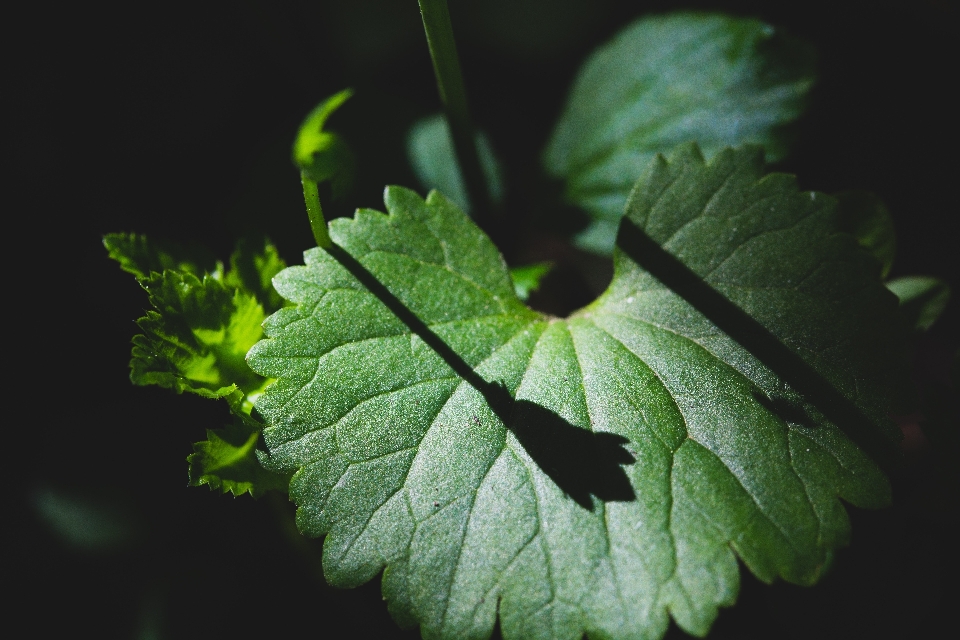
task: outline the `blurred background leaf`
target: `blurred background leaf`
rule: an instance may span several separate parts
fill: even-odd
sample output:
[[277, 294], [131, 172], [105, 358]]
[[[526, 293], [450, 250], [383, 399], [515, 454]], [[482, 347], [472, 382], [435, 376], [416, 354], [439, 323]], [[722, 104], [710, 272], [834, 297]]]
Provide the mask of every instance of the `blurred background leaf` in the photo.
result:
[[[437, 189], [469, 214], [469, 202], [467, 198], [463, 178], [454, 150], [452, 137], [445, 118], [441, 113], [417, 121], [410, 130], [407, 139], [407, 150], [408, 158], [420, 185], [427, 191]], [[493, 152], [489, 139], [483, 132], [479, 132], [476, 137], [478, 155], [487, 185], [491, 201], [496, 205], [503, 201], [503, 181], [498, 162]]]
[[760, 21], [716, 14], [678, 12], [641, 17], [591, 54], [579, 71], [562, 115], [546, 149], [543, 162], [549, 174], [565, 179], [565, 198], [589, 212], [592, 223], [574, 238], [579, 247], [605, 255], [611, 254], [624, 205], [636, 179], [657, 153], [666, 154], [681, 143], [696, 142], [708, 159], [724, 147], [751, 144], [763, 146], [769, 163], [785, 158], [792, 133], [788, 128], [802, 113], [814, 78], [814, 52], [812, 46]]

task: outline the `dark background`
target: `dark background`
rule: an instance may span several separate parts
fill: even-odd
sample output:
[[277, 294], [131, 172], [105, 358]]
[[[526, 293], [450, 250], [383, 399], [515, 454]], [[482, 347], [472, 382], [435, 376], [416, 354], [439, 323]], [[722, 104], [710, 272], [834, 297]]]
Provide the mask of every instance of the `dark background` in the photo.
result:
[[[344, 622], [354, 636], [397, 632], [379, 597], [379, 581], [346, 593], [326, 586], [315, 571], [320, 545], [290, 535], [290, 506], [282, 500], [233, 498], [186, 486], [186, 456], [195, 442], [226, 419], [225, 408], [208, 401], [130, 385], [127, 374], [130, 341], [147, 300], [132, 278], [108, 261], [99, 239], [105, 232], [128, 231], [205, 244], [225, 259], [241, 234], [266, 233], [291, 264], [313, 243], [288, 149], [301, 118], [321, 99], [349, 85], [357, 94], [331, 121], [359, 154], [359, 181], [349, 199], [324, 205], [332, 215], [347, 215], [357, 206], [380, 208], [383, 184], [417, 185], [404, 157], [404, 134], [415, 119], [439, 110], [433, 76], [415, 0], [243, 2], [47, 6], [11, 13], [5, 21], [7, 133], [14, 151], [6, 156], [8, 279], [14, 283], [7, 305], [8, 487], [3, 576], [15, 587], [16, 620], [29, 604], [40, 609], [24, 618], [32, 638], [84, 629], [106, 638], [210, 638], [289, 634], [322, 637]], [[579, 61], [637, 15], [676, 8], [718, 9], [761, 18], [817, 45], [821, 72], [809, 113], [800, 124], [797, 151], [779, 168], [798, 174], [801, 187], [829, 192], [852, 188], [870, 189], [882, 197], [895, 216], [900, 248], [893, 275], [932, 274], [957, 281], [955, 175], [956, 106], [946, 96], [954, 81], [955, 9], [949, 1], [877, 2], [620, 2], [612, 0], [450, 0], [473, 111], [505, 164], [511, 208], [549, 221], [557, 188], [539, 177], [539, 157]], [[939, 624], [949, 624], [957, 563], [956, 494], [928, 443], [907, 420], [907, 464], [893, 476], [895, 506], [875, 513], [852, 509], [853, 545], [839, 553], [832, 572], [815, 588], [760, 584], [745, 572], [738, 607], [722, 612], [710, 637], [930, 637]], [[916, 350], [916, 379], [922, 387], [942, 378], [956, 345], [956, 302]], [[89, 523], [89, 537], [63, 536], [53, 523], [57, 518]], [[549, 249], [557, 239], [517, 234]]]

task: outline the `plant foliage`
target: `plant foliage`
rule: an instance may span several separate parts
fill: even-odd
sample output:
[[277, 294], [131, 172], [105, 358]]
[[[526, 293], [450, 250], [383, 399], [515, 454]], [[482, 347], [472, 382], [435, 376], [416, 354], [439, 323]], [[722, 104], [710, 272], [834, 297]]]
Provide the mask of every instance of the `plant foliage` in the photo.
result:
[[223, 431], [207, 430], [208, 440], [194, 444], [195, 453], [188, 457], [190, 485], [206, 484], [239, 495], [248, 492], [255, 496], [269, 489], [285, 490], [285, 477], [263, 469], [257, 460], [255, 447], [263, 425], [250, 415], [253, 400], [270, 381], [252, 371], [245, 363], [246, 352], [263, 336], [262, 324], [268, 312], [276, 311], [282, 303], [270, 279], [286, 266], [268, 241], [255, 250], [250, 243], [242, 242], [231, 257], [229, 269], [204, 257], [201, 252], [157, 244], [135, 234], [109, 234], [103, 239], [110, 255], [126, 271], [136, 276], [154, 308], [137, 322], [143, 333], [132, 338], [131, 382], [140, 385], [156, 385], [209, 398], [225, 398], [234, 414], [234, 422]]
[[[766, 171], [790, 146], [788, 126], [800, 113], [813, 78], [810, 48], [755, 20], [686, 13], [640, 19], [586, 60], [543, 157], [547, 173], [564, 181], [566, 200], [586, 210], [592, 221], [574, 242], [596, 253], [613, 253], [613, 280], [600, 298], [565, 318], [539, 313], [523, 303], [554, 265], [550, 261], [509, 269], [496, 246], [464, 211], [481, 201], [504, 203], [503, 179], [487, 138], [470, 130], [463, 92], [454, 60], [438, 66], [436, 55], [455, 55], [445, 2], [421, 0], [434, 54], [437, 73], [455, 73], [443, 100], [464, 100], [454, 132], [441, 117], [422, 120], [409, 132], [408, 150], [417, 177], [435, 189], [425, 199], [401, 186], [384, 190], [385, 213], [364, 209], [326, 225], [316, 184], [329, 181], [335, 196], [347, 191], [356, 162], [342, 137], [324, 130], [327, 120], [352, 94], [343, 90], [320, 103], [303, 122], [292, 148], [317, 246], [305, 253], [305, 264], [287, 268], [271, 244], [240, 243], [226, 267], [200, 251], [162, 245], [130, 233], [106, 236], [108, 253], [148, 291], [150, 304], [134, 340], [131, 380], [227, 401], [233, 421], [193, 446], [188, 482], [237, 495], [288, 492], [302, 533], [324, 539], [323, 574], [337, 587], [359, 586], [383, 572], [382, 592], [395, 619], [434, 638], [489, 637], [497, 624], [506, 638], [662, 637], [671, 618], [691, 634], [706, 635], [720, 607], [734, 604], [739, 586], [738, 558], [759, 580], [814, 584], [851, 533], [844, 505], [879, 508], [890, 501], [884, 467], [895, 455], [900, 433], [887, 414], [909, 404], [909, 385], [900, 359], [907, 334], [929, 328], [946, 304], [949, 288], [937, 278], [907, 277], [885, 284], [897, 248], [890, 213], [872, 193], [799, 191], [793, 176]], [[465, 175], [489, 188], [489, 198], [468, 202]], [[476, 145], [475, 171], [461, 173], [455, 155]]]
[[708, 158], [725, 147], [751, 143], [765, 147], [768, 161], [775, 162], [785, 155], [790, 141], [788, 125], [800, 115], [813, 80], [813, 55], [808, 45], [778, 32], [760, 21], [715, 14], [679, 13], [641, 18], [620, 32], [612, 41], [596, 50], [580, 69], [564, 111], [543, 157], [548, 173], [565, 180], [567, 199], [587, 210], [592, 223], [574, 239], [580, 247], [603, 254], [612, 252], [620, 218], [633, 182], [657, 153], [666, 153], [680, 143], [696, 141]]
[[[884, 412], [892, 392], [889, 341], [896, 299], [878, 282], [875, 263], [850, 235], [838, 233], [835, 201], [819, 193], [798, 191], [789, 175], [762, 175], [762, 151], [725, 151], [707, 165], [693, 146], [656, 161], [634, 188], [620, 236], [614, 280], [603, 297], [565, 320], [535, 313], [520, 304], [498, 251], [461, 211], [435, 191], [425, 200], [394, 186], [384, 193], [388, 216], [368, 209], [330, 224], [335, 249], [307, 251], [305, 266], [286, 269], [273, 280], [280, 294], [293, 303], [267, 319], [266, 336], [247, 358], [255, 372], [278, 379], [258, 401], [271, 468], [294, 473], [289, 495], [298, 505], [297, 523], [307, 535], [325, 535], [324, 568], [328, 579], [338, 586], [358, 586], [385, 568], [383, 593], [398, 621], [421, 624], [426, 637], [487, 637], [499, 616], [504, 637], [660, 636], [671, 614], [689, 633], [705, 634], [719, 607], [733, 603], [738, 585], [737, 555], [763, 581], [815, 582], [835, 547], [846, 543], [850, 530], [840, 498], [861, 506], [882, 506], [890, 497], [883, 473], [833, 417], [845, 401], [886, 445], [896, 438]], [[657, 248], [761, 326], [840, 398], [810, 395], [789, 357], [740, 343], [717, 326], [726, 321], [702, 294], [671, 289], [640, 264]]]

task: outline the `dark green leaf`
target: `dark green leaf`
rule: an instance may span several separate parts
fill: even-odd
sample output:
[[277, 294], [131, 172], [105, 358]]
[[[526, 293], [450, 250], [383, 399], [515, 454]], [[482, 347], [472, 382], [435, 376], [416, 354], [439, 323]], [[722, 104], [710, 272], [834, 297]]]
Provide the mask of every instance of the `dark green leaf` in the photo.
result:
[[751, 143], [764, 145], [769, 162], [785, 156], [790, 140], [786, 126], [800, 116], [813, 78], [813, 57], [809, 47], [758, 21], [713, 14], [682, 13], [641, 18], [595, 52], [582, 67], [544, 157], [547, 172], [566, 181], [566, 198], [587, 210], [593, 221], [575, 240], [583, 248], [607, 255], [612, 251], [619, 221], [632, 184], [656, 153], [664, 153], [683, 142], [697, 141], [708, 157], [725, 147]]
[[909, 330], [926, 331], [932, 326], [945, 309], [951, 294], [950, 288], [947, 282], [938, 278], [927, 276], [906, 276], [889, 281], [885, 285], [900, 299], [900, 313], [903, 323]]
[[103, 242], [108, 251], [108, 256], [119, 263], [122, 270], [132, 274], [139, 280], [144, 280], [154, 273], [162, 273], [167, 270], [178, 271], [201, 277], [206, 273], [215, 273], [220, 269], [215, 260], [204, 249], [182, 247], [173, 243], [148, 240], [145, 236], [131, 233], [115, 233], [104, 236]]
[[[428, 189], [438, 189], [459, 206], [469, 213], [467, 196], [463, 178], [456, 156], [450, 131], [445, 118], [441, 113], [418, 121], [411, 129], [407, 138], [407, 154], [413, 169], [421, 185]], [[500, 168], [487, 136], [479, 132], [476, 137], [477, 150], [492, 203], [499, 203], [503, 197], [503, 188]]]
[[[264, 339], [247, 356], [253, 370], [278, 379], [258, 400], [271, 469], [295, 471], [289, 493], [298, 506], [298, 525], [310, 536], [326, 535], [323, 567], [332, 584], [354, 587], [384, 572], [383, 593], [398, 621], [422, 624], [424, 637], [488, 637], [498, 614], [504, 637], [660, 637], [671, 616], [690, 633], [705, 634], [720, 607], [734, 603], [738, 588], [737, 556], [763, 581], [815, 582], [850, 530], [841, 499], [862, 507], [879, 507], [890, 500], [886, 477], [856, 443], [877, 440], [891, 448], [896, 430], [885, 414], [899, 383], [888, 348], [896, 302], [877, 280], [875, 266], [851, 236], [837, 232], [836, 201], [822, 194], [800, 192], [788, 175], [762, 176], [762, 154], [755, 150], [722, 153], [708, 166], [693, 148], [667, 162], [659, 159], [637, 184], [621, 235], [614, 280], [603, 297], [565, 320], [533, 313], [516, 299], [507, 269], [491, 242], [454, 205], [434, 191], [425, 202], [408, 190], [390, 187], [384, 196], [389, 216], [368, 209], [330, 224], [335, 248], [306, 252], [306, 265], [285, 270], [275, 280], [279, 293], [295, 304], [268, 317]], [[661, 273], [682, 295], [650, 274]]]

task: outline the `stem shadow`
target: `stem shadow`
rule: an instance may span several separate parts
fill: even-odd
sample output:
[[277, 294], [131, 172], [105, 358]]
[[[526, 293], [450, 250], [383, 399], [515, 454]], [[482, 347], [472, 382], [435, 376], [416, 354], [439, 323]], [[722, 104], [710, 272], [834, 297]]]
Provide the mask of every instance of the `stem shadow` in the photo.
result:
[[[756, 357], [840, 429], [879, 464], [888, 470], [897, 466], [896, 449], [854, 403], [844, 396], [816, 370], [777, 338], [772, 332], [709, 285], [677, 258], [664, 249], [625, 216], [621, 224], [617, 244], [633, 261], [690, 304], [721, 330]], [[802, 407], [787, 400], [776, 398], [762, 398], [755, 394], [765, 406], [785, 421], [811, 426], [813, 422]]]
[[594, 505], [591, 495], [602, 501], [631, 501], [637, 498], [622, 465], [634, 464], [635, 458], [624, 446], [630, 441], [619, 434], [597, 433], [577, 427], [551, 410], [531, 401], [514, 399], [502, 383], [486, 381], [365, 267], [341, 247], [334, 245], [325, 250], [384, 304], [414, 333], [439, 355], [454, 372], [482, 394], [490, 407], [538, 466], [559, 488], [585, 509], [593, 511]]

